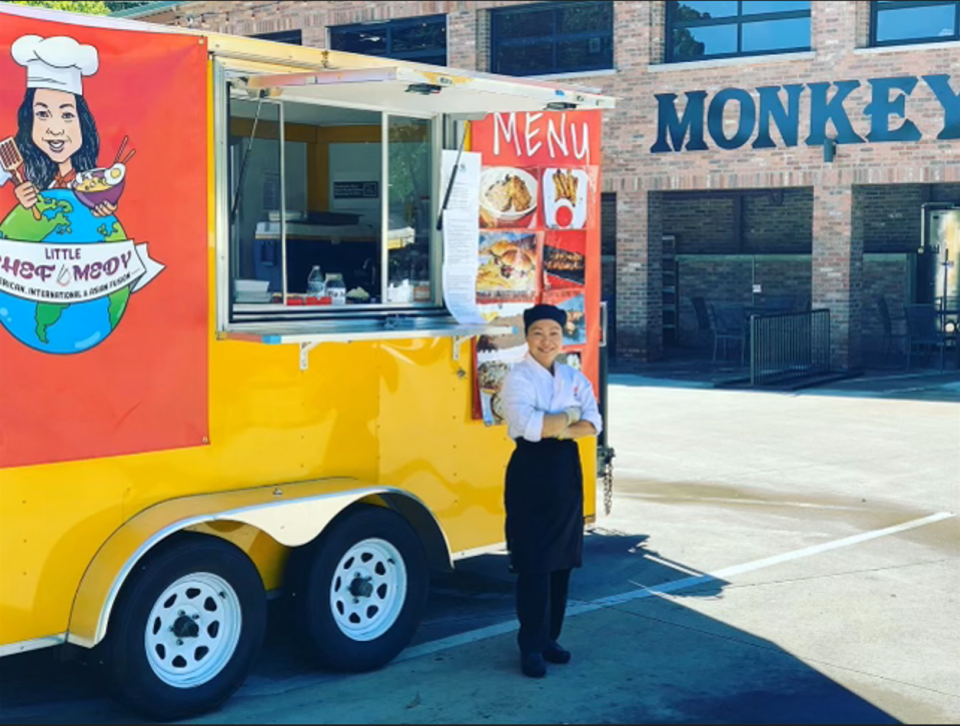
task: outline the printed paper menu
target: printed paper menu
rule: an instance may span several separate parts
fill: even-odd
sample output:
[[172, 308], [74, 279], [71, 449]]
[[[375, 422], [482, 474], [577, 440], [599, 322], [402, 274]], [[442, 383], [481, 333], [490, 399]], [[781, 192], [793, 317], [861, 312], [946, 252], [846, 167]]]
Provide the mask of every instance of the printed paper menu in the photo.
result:
[[474, 210], [449, 210], [444, 214], [443, 231], [444, 246], [443, 283], [444, 301], [448, 310], [458, 323], [466, 325], [480, 324], [484, 322], [478, 308], [476, 291], [479, 262], [477, 251], [477, 240], [479, 236], [479, 230]]
[[[442, 216], [444, 249], [442, 284], [445, 305], [458, 323], [467, 325], [482, 324], [483, 320], [477, 308], [476, 285], [479, 263], [476, 246], [479, 235], [479, 224], [475, 213], [479, 203], [480, 164], [482, 154], [444, 150], [442, 157], [442, 190], [441, 204], [446, 198], [447, 204]], [[457, 172], [448, 199], [446, 195], [455, 168]]]

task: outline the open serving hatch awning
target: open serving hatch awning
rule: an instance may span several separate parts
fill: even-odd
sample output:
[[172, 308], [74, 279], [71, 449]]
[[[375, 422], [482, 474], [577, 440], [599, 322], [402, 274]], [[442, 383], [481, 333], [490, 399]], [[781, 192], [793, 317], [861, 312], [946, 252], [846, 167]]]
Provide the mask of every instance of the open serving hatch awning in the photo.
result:
[[267, 89], [284, 99], [324, 103], [338, 103], [377, 107], [394, 112], [408, 112], [420, 114], [482, 114], [494, 112], [530, 112], [550, 110], [603, 109], [613, 108], [616, 102], [610, 97], [537, 81], [459, 72], [446, 73], [419, 68], [399, 65], [357, 69], [343, 69], [258, 75], [249, 75], [248, 86], [251, 90]]

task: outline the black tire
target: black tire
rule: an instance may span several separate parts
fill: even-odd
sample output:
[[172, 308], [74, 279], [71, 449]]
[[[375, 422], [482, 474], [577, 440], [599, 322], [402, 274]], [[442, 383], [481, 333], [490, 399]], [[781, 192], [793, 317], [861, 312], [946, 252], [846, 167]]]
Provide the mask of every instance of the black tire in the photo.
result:
[[[95, 659], [113, 695], [127, 707], [149, 719], [161, 721], [178, 720], [215, 709], [230, 697], [245, 679], [262, 645], [266, 627], [267, 609], [264, 587], [258, 571], [246, 554], [230, 543], [207, 535], [184, 533], [177, 535], [139, 563], [125, 584], [113, 611], [105, 640], [95, 650]], [[167, 589], [182, 578], [197, 573], [214, 575], [227, 583], [234, 591], [240, 610], [239, 640], [223, 666], [207, 681], [192, 687], [180, 687], [168, 684], [157, 675], [147, 658], [146, 629], [155, 605]], [[214, 611], [208, 616], [212, 621], [217, 619], [216, 603], [205, 602], [188, 605]]]
[[[324, 669], [347, 672], [361, 672], [377, 669], [388, 663], [408, 645], [416, 631], [425, 609], [429, 587], [429, 570], [423, 545], [417, 533], [401, 515], [382, 507], [359, 505], [332, 524], [317, 540], [293, 552], [287, 571], [285, 584], [293, 636], [308, 657]], [[386, 541], [398, 551], [406, 572], [406, 596], [393, 624], [379, 636], [369, 640], [357, 640], [347, 635], [337, 623], [331, 603], [331, 588], [337, 568], [345, 554], [355, 545], [370, 538]]]

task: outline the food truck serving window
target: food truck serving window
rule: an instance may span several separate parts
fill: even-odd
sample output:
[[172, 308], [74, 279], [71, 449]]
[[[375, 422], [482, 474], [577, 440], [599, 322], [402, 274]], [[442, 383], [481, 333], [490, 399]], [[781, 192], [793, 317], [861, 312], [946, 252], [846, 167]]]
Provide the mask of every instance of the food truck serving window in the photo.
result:
[[439, 236], [436, 231], [440, 124], [435, 117], [394, 114], [384, 111], [272, 98], [236, 89], [229, 94], [227, 115], [229, 146], [229, 218], [230, 322], [334, 316], [440, 307], [439, 283]]

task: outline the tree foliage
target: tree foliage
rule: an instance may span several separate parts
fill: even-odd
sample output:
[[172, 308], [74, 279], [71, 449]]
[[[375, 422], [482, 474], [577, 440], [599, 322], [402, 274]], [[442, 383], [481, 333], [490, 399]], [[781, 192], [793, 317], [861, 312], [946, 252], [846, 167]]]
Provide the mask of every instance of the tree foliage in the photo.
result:
[[108, 14], [111, 10], [108, 3], [97, 0], [14, 0], [9, 4], [41, 7], [63, 11], [100, 15]]
[[111, 12], [131, 9], [145, 5], [151, 4], [150, 0], [132, 1], [109, 1], [103, 2]]

